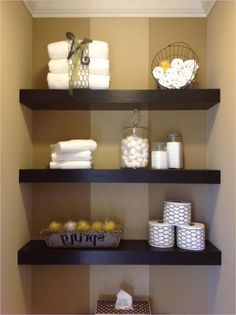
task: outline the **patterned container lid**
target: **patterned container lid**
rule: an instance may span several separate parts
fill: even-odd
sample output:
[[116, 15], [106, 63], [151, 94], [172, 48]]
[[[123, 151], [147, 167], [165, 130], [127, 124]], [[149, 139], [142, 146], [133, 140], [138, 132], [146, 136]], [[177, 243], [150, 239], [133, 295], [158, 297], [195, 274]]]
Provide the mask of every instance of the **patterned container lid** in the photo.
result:
[[148, 301], [133, 301], [133, 310], [116, 310], [115, 307], [115, 301], [109, 300], [98, 300], [97, 302], [95, 315], [96, 314], [151, 314], [150, 306]]

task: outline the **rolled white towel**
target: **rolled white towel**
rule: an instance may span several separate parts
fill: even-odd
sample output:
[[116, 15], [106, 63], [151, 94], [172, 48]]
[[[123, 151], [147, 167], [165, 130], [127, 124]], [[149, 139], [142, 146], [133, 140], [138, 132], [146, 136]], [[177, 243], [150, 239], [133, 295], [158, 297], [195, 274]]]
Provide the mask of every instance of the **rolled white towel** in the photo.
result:
[[67, 161], [63, 162], [50, 162], [50, 165], [49, 165], [51, 169], [91, 169], [92, 167], [91, 161]]
[[[108, 59], [94, 58], [90, 58], [90, 62], [88, 67], [89, 69], [89, 73], [91, 74], [104, 75], [109, 75], [109, 61]], [[72, 62], [71, 58], [69, 61], [66, 59], [59, 59], [55, 60], [50, 60], [48, 64], [50, 73], [60, 74], [67, 73], [69, 69], [69, 64], [73, 63]]]
[[[59, 74], [49, 73], [48, 72], [47, 79], [49, 89], [68, 89], [69, 87], [69, 77], [68, 73]], [[93, 74], [89, 74], [89, 88], [92, 89], [107, 89], [109, 88], [110, 80], [110, 76], [97, 75]]]
[[48, 54], [50, 59], [60, 59], [67, 58], [68, 55], [70, 42], [66, 40], [65, 41], [61, 41], [55, 42], [48, 44], [47, 49], [48, 47]]
[[176, 78], [178, 76], [178, 72], [177, 69], [173, 68], [169, 68], [165, 71], [167, 72], [165, 73], [168, 78], [172, 80]]
[[[61, 41], [48, 44], [48, 54], [50, 59], [66, 59], [68, 55], [69, 50], [70, 50], [71, 41], [68, 41], [64, 40], [66, 41]], [[89, 56], [92, 58], [101, 58], [108, 59], [109, 51], [108, 47], [108, 43], [101, 41], [94, 41], [91, 43], [89, 43]]]
[[192, 71], [196, 71], [199, 67], [197, 63], [194, 59], [187, 59], [189, 60], [185, 60], [183, 64], [183, 69], [188, 69]]
[[185, 86], [188, 81], [187, 81], [185, 77], [181, 76], [182, 77], [178, 77], [173, 80], [172, 85], [175, 89], [179, 89]]
[[160, 85], [162, 85], [162, 86], [167, 88], [171, 88], [173, 81], [173, 77], [171, 77], [167, 74], [163, 74], [165, 75], [161, 77], [159, 81]]
[[159, 80], [164, 74], [164, 69], [162, 67], [158, 66], [156, 66], [153, 70], [153, 75], [155, 79]]
[[177, 69], [178, 69], [182, 68], [183, 64], [183, 59], [179, 58], [174, 58], [171, 62], [171, 67]]
[[179, 72], [178, 76], [181, 78], [185, 78], [186, 80], [186, 82], [188, 82], [192, 80], [192, 78], [193, 80], [195, 76], [193, 71], [189, 69], [183, 69]]
[[73, 153], [77, 152], [88, 151], [93, 151], [97, 148], [97, 144], [94, 140], [90, 139], [73, 139], [75, 140], [61, 141], [59, 142], [50, 146], [51, 150], [51, 153], [68, 153], [73, 152]]
[[92, 156], [91, 151], [81, 151], [83, 152], [78, 152], [62, 153], [52, 152], [51, 154], [51, 158], [53, 162], [68, 161], [90, 161], [92, 160]]

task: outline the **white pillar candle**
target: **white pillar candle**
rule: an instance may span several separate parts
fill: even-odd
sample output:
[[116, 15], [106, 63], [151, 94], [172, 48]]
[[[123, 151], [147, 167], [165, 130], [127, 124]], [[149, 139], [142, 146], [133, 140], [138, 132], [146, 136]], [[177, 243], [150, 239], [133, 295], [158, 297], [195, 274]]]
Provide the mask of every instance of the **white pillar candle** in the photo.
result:
[[167, 152], [165, 151], [152, 151], [152, 168], [155, 169], [166, 169], [168, 168], [167, 159]]
[[182, 143], [180, 142], [168, 142], [167, 144], [167, 148], [168, 166], [170, 168], [175, 168], [177, 169], [182, 168]]

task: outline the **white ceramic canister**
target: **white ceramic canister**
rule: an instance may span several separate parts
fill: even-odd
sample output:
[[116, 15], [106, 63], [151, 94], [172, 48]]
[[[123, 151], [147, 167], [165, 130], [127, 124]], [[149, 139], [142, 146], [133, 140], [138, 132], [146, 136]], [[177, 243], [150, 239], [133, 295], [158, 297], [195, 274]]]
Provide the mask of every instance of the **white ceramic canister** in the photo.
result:
[[168, 168], [178, 169], [183, 168], [183, 159], [182, 144], [182, 140], [180, 135], [175, 133], [170, 133], [172, 134], [168, 134], [167, 139], [167, 154], [168, 164]]
[[166, 143], [164, 142], [154, 142], [152, 146], [152, 152], [151, 157], [152, 169], [166, 169], [168, 168], [167, 157], [167, 150]]

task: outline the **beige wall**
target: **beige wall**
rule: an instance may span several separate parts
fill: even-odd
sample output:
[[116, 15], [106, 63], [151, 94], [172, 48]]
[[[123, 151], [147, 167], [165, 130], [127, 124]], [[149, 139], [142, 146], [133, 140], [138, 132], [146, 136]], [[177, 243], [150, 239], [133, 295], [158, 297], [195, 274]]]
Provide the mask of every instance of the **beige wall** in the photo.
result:
[[1, 197], [1, 266], [1, 314], [16, 314], [30, 312], [31, 297], [30, 290], [31, 285], [30, 278], [30, 266], [17, 266], [17, 251], [30, 239], [31, 219], [31, 185], [25, 185], [19, 186], [18, 179], [19, 168], [30, 168], [32, 156], [31, 152], [32, 142], [32, 115], [31, 111], [19, 105], [19, 88], [31, 88], [32, 58], [32, 19], [25, 7], [21, 2], [7, 1], [1, 1], [1, 148]]
[[[47, 60], [46, 43], [64, 38], [66, 31], [70, 30], [77, 34], [95, 39], [108, 41], [110, 46], [111, 88], [118, 89], [144, 89], [156, 86], [150, 76], [150, 64], [157, 51], [171, 42], [180, 40], [188, 42], [200, 57], [201, 65], [197, 86], [205, 86], [206, 23], [205, 19], [156, 19], [99, 18], [95, 19], [34, 19], [33, 72], [33, 87], [46, 87]], [[123, 238], [147, 238], [147, 222], [149, 217], [156, 218], [161, 217], [161, 207], [164, 199], [178, 196], [188, 198], [194, 202], [194, 218], [205, 221], [206, 195], [206, 187], [201, 185], [150, 185], [92, 184], [83, 196], [82, 203], [89, 205], [88, 199], [90, 194], [90, 211], [84, 209], [74, 195], [76, 189], [71, 189], [75, 185], [50, 185], [44, 188], [39, 185], [34, 185], [33, 198], [33, 221], [34, 233], [36, 237], [40, 226], [56, 217], [65, 219], [76, 216], [76, 212], [95, 218], [113, 217], [123, 221], [126, 228]], [[207, 311], [207, 267], [194, 268], [195, 274], [191, 268], [178, 267], [120, 266], [91, 266], [89, 287], [90, 293], [90, 311], [93, 311], [96, 299], [102, 294], [115, 294], [119, 287], [128, 281], [135, 295], [151, 295], [153, 312], [193, 312], [203, 313]], [[49, 160], [49, 144], [59, 140], [79, 136], [83, 137], [90, 136], [101, 144], [95, 154], [94, 164], [96, 168], [119, 168], [119, 145], [122, 134], [122, 128], [130, 124], [131, 112], [116, 111], [112, 112], [100, 112], [92, 111], [91, 113], [81, 112], [42, 112], [34, 113], [34, 166], [45, 167]], [[206, 167], [206, 113], [202, 111], [198, 112], [164, 112], [158, 111], [150, 113], [141, 111], [141, 124], [151, 126], [151, 140], [163, 139], [167, 133], [173, 130], [181, 132], [185, 142], [185, 157], [186, 167], [201, 168]], [[42, 303], [38, 293], [38, 287], [50, 293], [56, 285], [52, 282], [47, 289], [47, 281], [40, 275], [47, 275], [45, 268], [36, 267], [33, 271], [32, 280], [33, 312], [40, 311]], [[166, 291], [177, 291], [184, 297], [188, 296], [189, 301], [183, 305], [182, 299], [175, 298], [171, 306]], [[47, 300], [45, 309], [48, 313], [57, 310], [57, 305]], [[70, 274], [70, 266], [65, 269], [55, 269], [54, 278], [58, 272]], [[64, 310], [68, 309], [77, 311], [75, 302], [71, 308], [71, 301], [64, 305]], [[201, 306], [193, 299], [196, 294], [201, 296]], [[73, 284], [68, 281], [68, 288], [71, 284], [78, 296], [82, 294]], [[197, 277], [195, 288], [189, 289], [189, 285]], [[68, 206], [67, 198], [74, 201]], [[165, 278], [165, 290], [161, 287]], [[61, 295], [57, 290], [56, 294], [60, 299]], [[66, 190], [65, 197], [60, 194]], [[196, 36], [192, 37], [193, 28]], [[82, 277], [89, 277], [86, 272]], [[181, 274], [182, 282], [178, 281]]]
[[[49, 268], [44, 266], [32, 267], [32, 313], [85, 313], [89, 312], [89, 266], [50, 266]], [[33, 238], [39, 238], [39, 233], [40, 227], [46, 225], [53, 220], [78, 220], [78, 218], [90, 218], [90, 184], [54, 184], [42, 185], [33, 185], [32, 234]], [[33, 113], [33, 165], [37, 168], [43, 168], [47, 167], [50, 159], [49, 145], [61, 140], [77, 138], [90, 138], [90, 113], [87, 111], [78, 112], [74, 111], [39, 111]], [[64, 39], [66, 31], [73, 31], [75, 34], [80, 33], [82, 37], [89, 37], [90, 33], [90, 19], [34, 19], [33, 26], [33, 86], [36, 88], [47, 88], [47, 84], [46, 77], [48, 69], [47, 65], [48, 61], [47, 49], [47, 45], [51, 42]]]
[[236, 96], [235, 92], [236, 80], [236, 3], [232, 1], [219, 1], [207, 20], [207, 78], [209, 87], [221, 87], [221, 102], [219, 106], [211, 109], [208, 113], [208, 164], [209, 168], [221, 169], [222, 179], [222, 183], [219, 187], [209, 186], [208, 196], [209, 222], [211, 226], [210, 239], [222, 250], [223, 260], [223, 264], [221, 268], [211, 267], [209, 274], [209, 313], [231, 313], [235, 314], [235, 211], [235, 190], [236, 186], [235, 179], [236, 169], [235, 164], [236, 136], [235, 132], [236, 122]]

